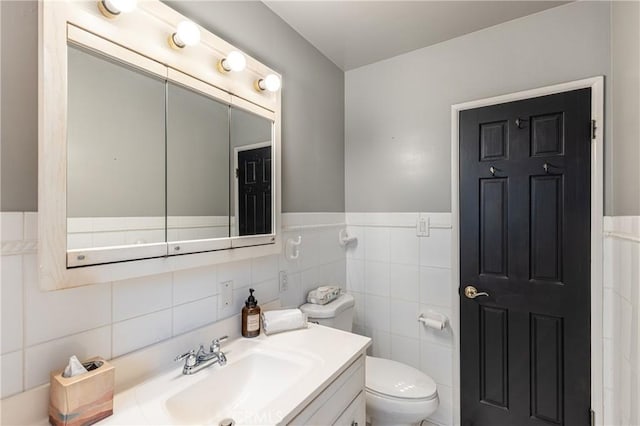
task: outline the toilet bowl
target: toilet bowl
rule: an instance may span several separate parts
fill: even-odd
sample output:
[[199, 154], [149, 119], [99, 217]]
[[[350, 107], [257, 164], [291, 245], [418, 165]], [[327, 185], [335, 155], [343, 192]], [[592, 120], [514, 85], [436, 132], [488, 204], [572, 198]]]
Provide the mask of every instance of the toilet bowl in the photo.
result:
[[[376, 357], [366, 356], [366, 404], [367, 420], [373, 426], [398, 426], [415, 424], [426, 418], [436, 411], [439, 401], [436, 384], [428, 375], [412, 367], [396, 361]], [[323, 325], [348, 331], [352, 330], [355, 300], [350, 294], [344, 294], [335, 300], [325, 305], [305, 304], [299, 308], [307, 315], [309, 320]]]
[[429, 416], [438, 408], [439, 401], [436, 384], [429, 376], [414, 368], [395, 361], [368, 356], [366, 360], [366, 402], [367, 416], [372, 425], [406, 425], [415, 424]]

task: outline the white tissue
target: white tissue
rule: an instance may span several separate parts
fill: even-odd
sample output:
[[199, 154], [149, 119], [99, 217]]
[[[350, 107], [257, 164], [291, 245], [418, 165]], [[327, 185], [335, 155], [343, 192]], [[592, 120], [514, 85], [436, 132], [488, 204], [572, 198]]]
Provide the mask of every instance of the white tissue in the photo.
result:
[[268, 335], [286, 331], [299, 329], [307, 327], [307, 315], [303, 313], [300, 309], [286, 309], [284, 310], [274, 310], [265, 312], [262, 314], [263, 328], [264, 332]]
[[65, 368], [62, 376], [66, 378], [71, 377], [88, 372], [86, 368], [82, 364], [75, 355], [70, 357], [68, 365]]

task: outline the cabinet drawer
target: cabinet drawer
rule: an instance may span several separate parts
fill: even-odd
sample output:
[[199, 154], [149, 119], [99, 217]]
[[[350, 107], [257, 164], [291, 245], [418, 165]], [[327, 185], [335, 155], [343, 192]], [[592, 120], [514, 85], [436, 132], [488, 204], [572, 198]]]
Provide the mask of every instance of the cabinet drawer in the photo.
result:
[[366, 409], [365, 392], [361, 391], [355, 399], [351, 403], [335, 422], [333, 426], [366, 426]]
[[344, 372], [339, 376], [319, 395], [297, 416], [288, 425], [330, 425], [335, 422], [359, 393], [363, 392], [365, 384], [365, 368], [364, 357], [361, 356]]

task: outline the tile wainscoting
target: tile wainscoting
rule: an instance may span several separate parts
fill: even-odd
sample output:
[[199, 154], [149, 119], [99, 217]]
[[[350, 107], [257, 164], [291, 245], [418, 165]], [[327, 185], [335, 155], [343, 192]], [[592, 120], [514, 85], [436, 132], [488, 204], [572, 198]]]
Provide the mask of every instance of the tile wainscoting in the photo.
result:
[[[248, 286], [254, 286], [260, 305], [276, 300], [283, 306], [297, 306], [303, 303], [307, 290], [327, 282], [344, 284], [346, 280], [345, 249], [338, 244], [338, 232], [345, 227], [345, 213], [297, 213], [283, 214], [283, 239], [302, 237], [300, 256], [294, 261], [287, 260], [282, 254], [123, 281], [96, 284], [59, 291], [43, 292], [39, 289], [37, 273], [37, 214], [32, 212], [3, 212], [1, 216], [2, 232], [1, 296], [2, 304], [0, 362], [1, 367], [2, 399], [49, 382], [49, 371], [64, 367], [70, 355], [76, 354], [80, 359], [98, 355], [111, 359], [192, 331], [238, 314], [248, 294]], [[233, 281], [233, 305], [223, 307], [218, 299], [220, 284]], [[279, 292], [279, 270], [288, 273], [288, 290]]]
[[[283, 240], [302, 238], [299, 258], [289, 260], [283, 254], [119, 282], [106, 283], [52, 292], [41, 292], [38, 287], [36, 266], [37, 218], [36, 213], [2, 213], [2, 303], [1, 378], [3, 399], [48, 382], [48, 371], [63, 367], [70, 354], [75, 353], [82, 358], [98, 354], [115, 360], [120, 371], [131, 371], [130, 360], [156, 352], [154, 360], [161, 363], [166, 356], [161, 347], [177, 348], [203, 337], [205, 331], [219, 328], [225, 332], [239, 312], [249, 286], [256, 286], [260, 305], [272, 301], [288, 308], [303, 304], [307, 291], [321, 284], [334, 283], [346, 287], [356, 298], [355, 331], [373, 338], [372, 354], [390, 358], [415, 366], [433, 377], [439, 388], [442, 407], [429, 419], [433, 424], [448, 425], [453, 423], [453, 394], [458, 391], [458, 384], [453, 382], [454, 336], [450, 327], [441, 333], [424, 327], [417, 322], [418, 315], [431, 309], [451, 316], [455, 304], [451, 270], [451, 214], [385, 213], [295, 213], [283, 215]], [[604, 243], [604, 425], [640, 424], [639, 392], [640, 376], [640, 217], [606, 217]], [[233, 280], [234, 304], [227, 309], [218, 305], [219, 283]], [[346, 224], [347, 232], [359, 240], [345, 249], [339, 245], [338, 234]], [[420, 216], [427, 218], [427, 236], [418, 237], [416, 225]], [[280, 291], [278, 279], [279, 271], [286, 271], [288, 286]]]
[[604, 369], [604, 424], [608, 426], [627, 425], [640, 425], [640, 216], [613, 216], [605, 217], [604, 226], [605, 237], [604, 242], [604, 319], [603, 323], [604, 351], [603, 357]]
[[[459, 387], [453, 381], [453, 358], [454, 337], [450, 326], [440, 332], [425, 327], [417, 321], [419, 314], [433, 309], [451, 318], [453, 309], [451, 273], [451, 213], [347, 213], [347, 229], [350, 236], [358, 237], [357, 244], [349, 245], [347, 251], [347, 289], [356, 299], [355, 331], [373, 338], [372, 355], [396, 360], [415, 367], [428, 374], [437, 382], [441, 405], [429, 420], [439, 425], [450, 425], [453, 421], [453, 392]], [[427, 236], [417, 237], [419, 218], [423, 218]]]

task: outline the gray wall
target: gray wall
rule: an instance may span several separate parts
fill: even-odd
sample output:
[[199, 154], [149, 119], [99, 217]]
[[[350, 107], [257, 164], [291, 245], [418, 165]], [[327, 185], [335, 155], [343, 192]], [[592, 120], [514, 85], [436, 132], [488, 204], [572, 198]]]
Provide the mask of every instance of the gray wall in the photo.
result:
[[[283, 183], [282, 206], [284, 212], [344, 211], [344, 73], [260, 2], [183, 1], [167, 3], [172, 7], [281, 73], [283, 77], [282, 97], [283, 101], [282, 139], [283, 151], [282, 179]], [[2, 188], [1, 210], [6, 211], [33, 211], [37, 209], [37, 9], [34, 3], [4, 1], [0, 2], [2, 9]]]
[[0, 37], [1, 89], [1, 129], [0, 133], [1, 141], [0, 153], [1, 161], [1, 191], [0, 210], [5, 211], [37, 211], [37, 96], [38, 90], [37, 69], [37, 3], [33, 1], [4, 1], [0, 2], [1, 14]]
[[640, 215], [640, 1], [628, 2], [616, 1], [612, 5], [611, 35], [612, 39], [612, 137], [608, 152], [611, 157], [611, 167], [607, 176], [611, 181], [608, 186], [613, 203], [608, 213], [612, 215]]
[[[450, 105], [458, 103], [598, 75], [610, 76], [610, 4], [603, 2], [576, 2], [486, 29], [429, 47], [347, 72], [345, 79], [346, 129], [346, 211], [413, 211], [446, 212], [451, 209], [450, 190]], [[609, 166], [606, 171], [607, 213], [615, 211], [611, 198], [612, 170]], [[625, 196], [638, 195], [637, 187], [625, 190]], [[607, 159], [612, 156], [607, 145]], [[609, 100], [606, 106], [610, 116]]]

